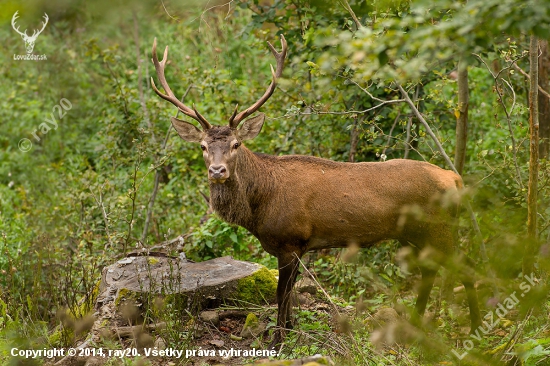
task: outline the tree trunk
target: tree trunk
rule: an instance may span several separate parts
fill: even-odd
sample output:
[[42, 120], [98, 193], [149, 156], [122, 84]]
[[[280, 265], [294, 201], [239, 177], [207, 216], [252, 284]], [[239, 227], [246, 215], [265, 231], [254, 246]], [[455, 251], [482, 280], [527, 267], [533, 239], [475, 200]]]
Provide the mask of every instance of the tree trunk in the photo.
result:
[[[550, 99], [540, 92], [538, 98], [539, 110], [539, 122], [540, 126], [539, 131], [539, 138], [541, 142], [539, 146], [539, 159], [550, 159]], [[550, 67], [550, 54], [548, 49], [549, 45], [547, 40], [542, 40], [538, 43], [540, 44], [539, 71], [539, 86], [543, 89], [548, 92], [550, 91], [549, 79]]]
[[469, 89], [468, 88], [468, 71], [467, 66], [463, 59], [461, 59], [458, 64], [458, 75], [457, 79], [458, 87], [458, 112], [456, 128], [456, 145], [454, 163], [459, 174], [462, 175], [465, 163], [468, 128]]
[[535, 257], [538, 248], [537, 241], [537, 201], [538, 179], [538, 162], [539, 144], [538, 131], [539, 127], [538, 120], [538, 55], [539, 51], [537, 38], [532, 34], [530, 42], [530, 79], [529, 102], [530, 151], [529, 168], [529, 178], [527, 204], [528, 211], [527, 226], [527, 234], [528, 234], [523, 261], [523, 274], [528, 275], [534, 272], [534, 267]]

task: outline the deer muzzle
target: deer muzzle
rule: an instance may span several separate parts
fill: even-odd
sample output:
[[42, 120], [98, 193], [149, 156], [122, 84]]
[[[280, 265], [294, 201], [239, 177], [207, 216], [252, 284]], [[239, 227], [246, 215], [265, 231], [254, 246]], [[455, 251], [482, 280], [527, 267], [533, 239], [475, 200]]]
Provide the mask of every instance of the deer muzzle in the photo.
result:
[[211, 181], [215, 183], [224, 183], [225, 181], [228, 177], [228, 173], [226, 167], [222, 165], [218, 165], [220, 166], [210, 166], [208, 170], [210, 182]]

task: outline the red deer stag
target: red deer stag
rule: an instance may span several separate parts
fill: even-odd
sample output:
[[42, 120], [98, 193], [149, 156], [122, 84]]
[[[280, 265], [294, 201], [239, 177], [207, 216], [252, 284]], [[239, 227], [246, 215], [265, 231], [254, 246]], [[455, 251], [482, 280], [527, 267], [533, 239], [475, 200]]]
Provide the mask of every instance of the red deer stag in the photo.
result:
[[[281, 35], [282, 51], [278, 52], [267, 42], [277, 62], [276, 71], [272, 69], [272, 81], [263, 96], [249, 108], [239, 113], [236, 106], [227, 126], [213, 126], [198, 111], [183, 104], [172, 92], [165, 78], [168, 46], [160, 63], [156, 51], [156, 38], [153, 44], [152, 55], [158, 78], [165, 93], [160, 92], [152, 79], [152, 87], [159, 96], [175, 105], [182, 113], [196, 120], [202, 126], [202, 131], [190, 123], [176, 118], [171, 118], [172, 125], [183, 140], [200, 144], [208, 172], [211, 206], [224, 221], [245, 227], [259, 240], [263, 248], [278, 259], [279, 277], [277, 291], [279, 331], [275, 333], [272, 345], [279, 344], [290, 326], [290, 294], [298, 272], [299, 260], [307, 251], [326, 248], [342, 248], [354, 243], [362, 247], [368, 247], [386, 239], [395, 239], [418, 250], [429, 247], [438, 266], [448, 263], [449, 258], [454, 257], [454, 220], [458, 207], [458, 190], [462, 185], [460, 176], [426, 162], [398, 159], [382, 162], [342, 163], [309, 156], [274, 156], [250, 152], [241, 142], [255, 138], [260, 132], [266, 117], [261, 113], [244, 121], [239, 129], [240, 122], [258, 110], [271, 96], [282, 73], [287, 50], [285, 38]], [[474, 284], [474, 270], [465, 260], [461, 265], [461, 279], [465, 287], [469, 304], [472, 330], [482, 324]], [[416, 318], [423, 316], [437, 270], [434, 266], [421, 266], [422, 279], [416, 304]], [[452, 195], [455, 200], [442, 199]]]

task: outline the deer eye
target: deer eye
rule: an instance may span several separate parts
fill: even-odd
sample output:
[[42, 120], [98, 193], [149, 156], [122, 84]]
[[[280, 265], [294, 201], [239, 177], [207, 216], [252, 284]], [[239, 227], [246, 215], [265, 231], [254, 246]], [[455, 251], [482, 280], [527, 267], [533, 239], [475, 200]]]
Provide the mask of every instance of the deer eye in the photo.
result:
[[206, 146], [201, 144], [200, 146], [203, 151], [206, 151]]
[[234, 149], [236, 149], [242, 144], [240, 142], [236, 142], [233, 146]]

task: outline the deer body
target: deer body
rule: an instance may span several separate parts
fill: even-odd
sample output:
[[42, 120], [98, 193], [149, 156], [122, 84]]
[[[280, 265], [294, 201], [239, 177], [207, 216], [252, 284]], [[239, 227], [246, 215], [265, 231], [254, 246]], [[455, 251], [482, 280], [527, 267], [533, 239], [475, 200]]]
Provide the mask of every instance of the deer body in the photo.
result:
[[432, 201], [446, 192], [457, 190], [461, 179], [452, 172], [444, 170], [431, 164], [410, 160], [392, 160], [382, 163], [343, 163], [306, 156], [273, 156], [253, 153], [242, 145], [234, 168], [237, 174], [222, 184], [210, 183], [212, 207], [224, 221], [245, 227], [259, 239], [266, 251], [277, 256], [283, 246], [292, 251], [304, 252], [315, 249], [346, 247], [353, 243], [365, 247], [386, 239], [395, 239], [418, 243], [419, 248], [423, 246], [421, 242], [429, 233], [424, 231], [429, 227], [417, 227], [403, 218], [412, 207], [417, 206], [427, 215], [433, 216], [425, 219], [433, 222], [432, 226], [445, 225], [452, 219], [452, 210], [436, 210]]
[[[194, 108], [189, 108], [176, 98], [165, 79], [164, 70], [167, 60], [168, 47], [161, 62], [156, 56], [156, 39], [153, 45], [153, 62], [165, 93], [159, 92], [152, 79], [152, 87], [159, 96], [177, 106], [180, 111], [200, 123], [202, 131], [190, 123], [176, 118], [171, 119], [174, 128], [185, 141], [200, 143], [210, 182], [210, 202], [212, 207], [224, 221], [245, 227], [258, 238], [263, 248], [278, 259], [279, 275], [277, 291], [279, 330], [275, 335], [272, 345], [280, 344], [284, 336], [284, 329], [290, 327], [290, 293], [298, 273], [299, 259], [309, 250], [357, 245], [367, 247], [386, 239], [396, 239], [405, 245], [411, 245], [417, 252], [427, 247], [436, 265], [447, 265], [454, 254], [454, 219], [458, 209], [458, 190], [462, 185], [461, 178], [454, 173], [425, 162], [398, 159], [377, 163], [345, 163], [307, 156], [273, 156], [251, 152], [241, 142], [255, 138], [260, 132], [266, 117], [262, 114], [243, 120], [261, 107], [274, 91], [277, 78], [281, 75], [287, 48], [285, 39], [281, 36], [283, 50], [279, 53], [268, 43], [277, 61], [277, 71], [272, 70], [273, 80], [264, 95], [250, 107], [238, 114], [236, 107], [228, 126], [213, 126]], [[467, 261], [462, 261], [460, 278], [465, 287], [470, 309], [472, 330], [477, 329], [481, 322], [474, 282], [474, 271]], [[416, 314], [422, 317], [438, 268], [421, 265], [422, 279], [416, 304]]]

